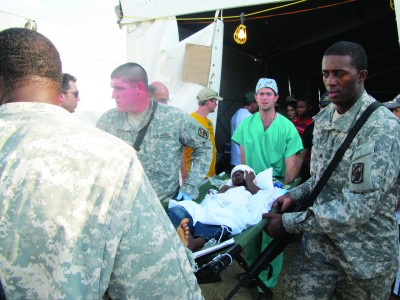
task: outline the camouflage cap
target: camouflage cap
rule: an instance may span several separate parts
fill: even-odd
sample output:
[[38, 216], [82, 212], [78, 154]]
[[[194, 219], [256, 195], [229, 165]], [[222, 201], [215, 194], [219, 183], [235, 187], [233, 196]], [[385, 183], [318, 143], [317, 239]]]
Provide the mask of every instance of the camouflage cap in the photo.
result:
[[400, 107], [400, 94], [399, 94], [392, 100], [394, 101], [387, 102], [385, 105], [388, 109], [393, 110]]

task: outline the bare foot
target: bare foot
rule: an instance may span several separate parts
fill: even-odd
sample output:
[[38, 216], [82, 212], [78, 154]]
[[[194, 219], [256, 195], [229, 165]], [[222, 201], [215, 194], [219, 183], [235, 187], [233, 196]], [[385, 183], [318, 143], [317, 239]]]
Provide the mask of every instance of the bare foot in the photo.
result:
[[184, 246], [188, 247], [189, 243], [189, 236], [191, 236], [190, 231], [188, 226], [189, 220], [190, 219], [186, 218], [182, 220], [180, 224], [176, 229], [179, 236]]
[[192, 251], [195, 251], [203, 247], [206, 242], [206, 241], [203, 237], [194, 238], [190, 232], [189, 225], [188, 227], [189, 220], [190, 219], [186, 218], [182, 220], [180, 224], [177, 228], [177, 232], [183, 244], [187, 247]]

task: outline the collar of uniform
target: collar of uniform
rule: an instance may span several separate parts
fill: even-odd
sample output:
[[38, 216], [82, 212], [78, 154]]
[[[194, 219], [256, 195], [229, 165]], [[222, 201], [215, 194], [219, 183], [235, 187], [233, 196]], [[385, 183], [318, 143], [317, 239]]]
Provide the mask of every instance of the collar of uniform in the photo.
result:
[[361, 96], [352, 107], [339, 118], [336, 121], [332, 122], [332, 118], [335, 111], [335, 105], [332, 105], [322, 110], [315, 118], [317, 124], [324, 130], [336, 130], [342, 132], [348, 132], [355, 122], [360, 116], [363, 111], [367, 108], [369, 104], [375, 101], [364, 89], [364, 91]]
[[121, 118], [122, 123], [120, 127], [122, 131], [138, 131], [144, 127], [148, 122], [150, 118], [151, 112], [153, 108], [154, 103], [154, 99], [152, 98], [151, 98], [149, 107], [148, 108], [145, 112], [138, 114], [145, 114], [145, 115], [142, 122], [141, 123], [137, 128], [133, 128], [129, 120], [129, 113], [124, 113], [124, 118]]
[[59, 113], [67, 115], [68, 115], [72, 114], [65, 109], [59, 106], [51, 104], [38, 102], [13, 102], [11, 103], [7, 103], [0, 106], [0, 113], [17, 113], [26, 112], [28, 111], [33, 113], [34, 112], [50, 112]]

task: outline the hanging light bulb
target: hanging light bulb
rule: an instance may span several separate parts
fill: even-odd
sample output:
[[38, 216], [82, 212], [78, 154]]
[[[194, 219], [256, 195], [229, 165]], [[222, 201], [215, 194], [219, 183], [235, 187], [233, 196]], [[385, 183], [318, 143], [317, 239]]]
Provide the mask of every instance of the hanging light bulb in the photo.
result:
[[240, 39], [244, 39], [246, 36], [246, 28], [243, 28], [241, 27], [238, 34], [238, 38]]
[[235, 42], [239, 44], [243, 44], [246, 42], [247, 38], [247, 34], [246, 27], [244, 24], [244, 14], [243, 11], [240, 15], [241, 24], [237, 27], [234, 33], [234, 38]]

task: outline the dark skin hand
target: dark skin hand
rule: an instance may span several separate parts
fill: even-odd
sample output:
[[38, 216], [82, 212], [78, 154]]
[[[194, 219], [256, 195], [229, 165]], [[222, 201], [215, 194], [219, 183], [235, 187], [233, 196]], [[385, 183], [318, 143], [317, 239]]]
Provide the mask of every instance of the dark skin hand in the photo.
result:
[[254, 184], [255, 176], [256, 175], [252, 172], [245, 171], [244, 182], [245, 180], [245, 185], [248, 191], [253, 195], [257, 193], [260, 189], [259, 187]]
[[218, 193], [223, 193], [227, 191], [228, 189], [240, 186], [244, 186], [250, 193], [254, 195], [255, 194], [260, 190], [260, 188], [254, 184], [255, 174], [252, 172], [245, 171], [245, 172], [239, 170], [232, 174], [232, 180], [233, 186], [224, 185], [219, 189]]
[[[270, 237], [275, 238], [283, 235], [287, 233], [283, 225], [282, 220], [282, 214], [274, 212], [271, 212], [262, 214], [262, 218], [268, 218], [268, 224], [265, 230]], [[280, 211], [283, 213], [288, 210], [293, 206], [293, 197], [288, 193], [284, 195], [277, 198], [273, 204], [273, 210], [278, 208], [278, 206], [282, 206], [281, 207]]]

